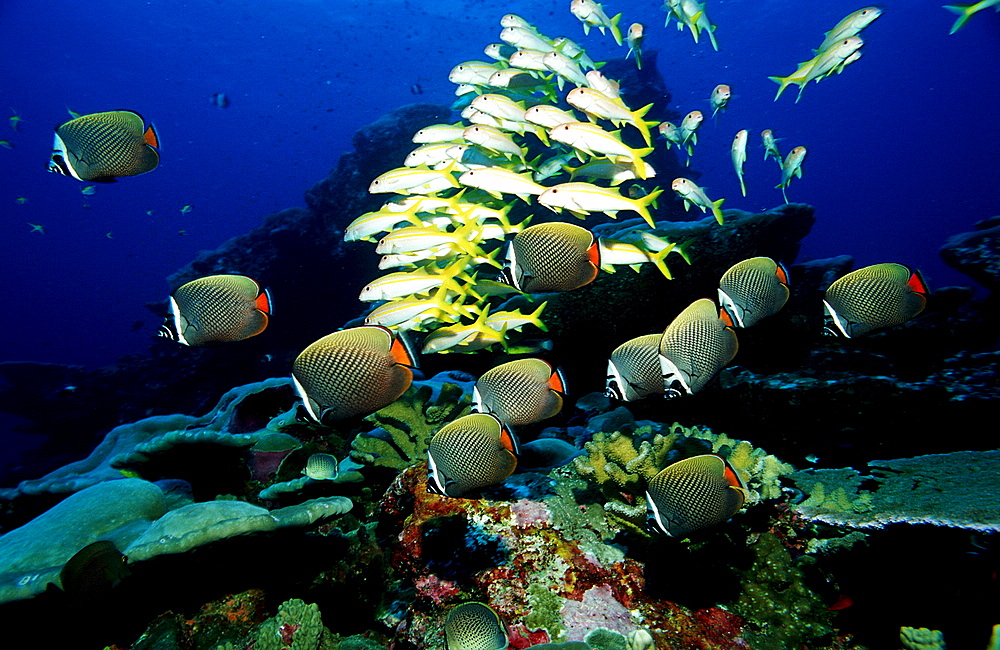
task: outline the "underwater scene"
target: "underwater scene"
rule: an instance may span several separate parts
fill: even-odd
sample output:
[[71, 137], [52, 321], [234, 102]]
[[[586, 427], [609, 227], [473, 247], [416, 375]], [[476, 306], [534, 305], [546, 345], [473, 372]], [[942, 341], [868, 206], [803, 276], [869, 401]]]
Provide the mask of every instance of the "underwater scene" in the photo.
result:
[[0, 361], [0, 647], [114, 650], [741, 650], [1000, 649], [1000, 329], [1000, 83], [1000, 1], [961, 4], [769, 0], [374, 0], [98, 0], [88, 4], [6, 0], [1, 5], [0, 194], [5, 313]]

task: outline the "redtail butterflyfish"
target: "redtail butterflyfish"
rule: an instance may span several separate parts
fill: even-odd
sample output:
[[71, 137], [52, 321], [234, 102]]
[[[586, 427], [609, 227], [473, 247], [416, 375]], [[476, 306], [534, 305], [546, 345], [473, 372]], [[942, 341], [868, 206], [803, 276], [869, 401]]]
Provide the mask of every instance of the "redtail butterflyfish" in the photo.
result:
[[615, 348], [609, 359], [605, 395], [620, 401], [632, 401], [656, 394], [662, 394], [664, 390], [663, 376], [659, 360], [659, 344], [662, 334], [651, 334], [637, 337], [629, 340]]
[[139, 114], [127, 109], [80, 116], [56, 127], [53, 148], [47, 170], [83, 181], [98, 182], [114, 182], [117, 177], [138, 175], [152, 171], [159, 163], [159, 142], [154, 127], [146, 124]]
[[598, 276], [599, 252], [596, 240], [589, 230], [572, 224], [557, 222], [551, 222], [528, 227], [515, 235], [508, 244], [505, 265], [499, 279], [523, 292], [567, 291], [587, 285]]
[[648, 512], [647, 529], [651, 532], [658, 532], [672, 537], [683, 538], [698, 530], [724, 522], [741, 509], [746, 499], [746, 486], [736, 472], [722, 457], [711, 454], [706, 454], [688, 458], [674, 463], [662, 470], [649, 481], [646, 493]]
[[761, 320], [780, 311], [790, 296], [788, 273], [783, 265], [767, 257], [754, 257], [739, 262], [728, 269], [720, 279], [719, 296], [719, 303], [728, 315], [735, 327], [743, 328], [752, 326]]
[[272, 308], [272, 300], [269, 292], [252, 279], [242, 275], [225, 274], [208, 276], [191, 281], [178, 288], [170, 297], [170, 312], [157, 334], [185, 345], [196, 346], [243, 340], [261, 333], [267, 328]]
[[459, 418], [444, 426], [431, 438], [428, 448], [428, 471], [427, 488], [429, 492], [449, 497], [461, 497], [470, 492], [500, 483], [513, 472], [517, 464], [518, 445], [515, 437], [495, 415], [483, 413], [473, 413]]
[[545, 361], [537, 358], [530, 358], [511, 361], [497, 366], [484, 373], [476, 383], [473, 392], [473, 410], [492, 414], [508, 425], [517, 426], [534, 423], [558, 414], [561, 409], [566, 388], [565, 380], [561, 371]]
[[666, 398], [672, 398], [698, 392], [734, 357], [738, 349], [737, 339], [731, 323], [723, 310], [722, 315], [711, 299], [699, 299], [684, 309], [668, 326], [661, 337], [658, 350]]
[[405, 337], [395, 335], [387, 328], [377, 325], [366, 325], [334, 332], [312, 343], [301, 352], [293, 363], [292, 376], [296, 391], [301, 398], [310, 417], [319, 423], [373, 413], [393, 402], [408, 389], [412, 381], [412, 368], [417, 366], [416, 355]]
[[901, 324], [917, 316], [925, 308], [929, 291], [919, 271], [894, 263], [882, 263], [855, 270], [833, 282], [827, 290], [824, 298], [825, 320], [824, 334], [849, 338], [865, 335], [873, 331]]

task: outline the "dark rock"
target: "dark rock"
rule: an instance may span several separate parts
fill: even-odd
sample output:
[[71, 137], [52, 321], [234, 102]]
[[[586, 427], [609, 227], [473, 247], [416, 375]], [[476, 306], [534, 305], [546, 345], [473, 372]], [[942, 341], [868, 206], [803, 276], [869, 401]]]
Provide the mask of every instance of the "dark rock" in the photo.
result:
[[960, 233], [949, 238], [939, 252], [944, 262], [953, 268], [965, 274], [991, 291], [996, 292], [1000, 285], [1000, 215], [978, 222], [972, 232]]

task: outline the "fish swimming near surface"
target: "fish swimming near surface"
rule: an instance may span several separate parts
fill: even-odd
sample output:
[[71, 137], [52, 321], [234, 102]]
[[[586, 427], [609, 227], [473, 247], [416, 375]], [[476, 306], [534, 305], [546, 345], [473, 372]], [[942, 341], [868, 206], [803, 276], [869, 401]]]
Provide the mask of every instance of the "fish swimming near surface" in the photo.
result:
[[210, 100], [211, 104], [219, 108], [226, 108], [230, 105], [230, 101], [226, 93], [222, 92], [217, 92], [210, 95]]
[[515, 437], [495, 415], [483, 413], [475, 413], [458, 418], [442, 427], [431, 439], [428, 446], [428, 469], [427, 488], [429, 492], [450, 497], [461, 497], [471, 492], [500, 483], [513, 472], [517, 464], [518, 445]]
[[509, 646], [508, 635], [499, 617], [493, 609], [484, 604], [476, 602], [468, 602], [459, 605], [450, 610], [446, 619], [445, 626], [446, 650], [503, 650]]
[[117, 110], [80, 116], [56, 127], [53, 148], [47, 170], [83, 181], [98, 182], [114, 182], [118, 177], [139, 175], [155, 170], [160, 160], [158, 136], [152, 124], [147, 126], [143, 118], [136, 112], [125, 110]]
[[633, 401], [657, 394], [662, 394], [664, 390], [663, 377], [658, 355], [660, 340], [663, 334], [650, 334], [631, 339], [620, 345], [612, 352], [608, 362], [607, 378], [605, 396], [622, 401]]
[[975, 14], [984, 9], [992, 7], [1000, 13], [1000, 0], [980, 0], [979, 2], [968, 4], [944, 5], [943, 8], [959, 15], [949, 32], [949, 35], [953, 34], [963, 27], [968, 20]]
[[827, 290], [823, 301], [825, 313], [824, 334], [848, 338], [863, 336], [873, 331], [901, 324], [915, 317], [924, 310], [930, 292], [919, 271], [898, 263], [883, 263], [869, 266], [853, 271], [833, 282]]
[[798, 146], [788, 153], [781, 167], [781, 182], [774, 187], [782, 189], [783, 199], [788, 202], [786, 190], [793, 178], [802, 178], [802, 164], [807, 153], [807, 149], [803, 146]]
[[671, 537], [682, 538], [704, 528], [725, 522], [743, 507], [747, 496], [746, 486], [736, 471], [722, 457], [712, 454], [705, 454], [688, 458], [674, 463], [662, 470], [648, 482], [646, 494], [648, 512], [647, 529], [651, 532], [658, 532]]
[[731, 146], [731, 156], [734, 168], [739, 180], [742, 194], [745, 198], [746, 192], [743, 167], [746, 161], [746, 150], [748, 135], [747, 129], [744, 129], [737, 132]]
[[599, 254], [594, 236], [590, 231], [576, 225], [559, 222], [551, 222], [527, 227], [508, 242], [505, 265], [499, 279], [523, 292], [568, 291], [587, 285], [598, 276]]
[[510, 426], [519, 426], [534, 423], [558, 414], [562, 407], [566, 386], [565, 379], [561, 371], [542, 359], [528, 358], [514, 360], [497, 366], [484, 373], [475, 384], [473, 391], [473, 409], [478, 412], [491, 413]]
[[261, 333], [267, 328], [272, 310], [271, 293], [249, 277], [231, 274], [222, 274], [203, 277], [184, 284], [171, 295], [169, 301], [169, 313], [157, 335], [190, 346], [197, 346], [243, 340]]
[[394, 335], [388, 328], [376, 325], [366, 325], [334, 332], [316, 341], [305, 348], [293, 362], [292, 377], [296, 392], [301, 398], [310, 417], [319, 423], [369, 414], [393, 402], [409, 388], [413, 374], [411, 368], [417, 367], [417, 358], [406, 337]]
[[737, 338], [731, 323], [724, 312], [720, 313], [714, 302], [709, 299], [698, 299], [688, 306], [667, 326], [660, 340], [658, 351], [664, 386], [664, 397], [673, 398], [698, 392], [736, 355], [738, 348]]
[[768, 257], [754, 257], [739, 262], [728, 269], [720, 279], [719, 294], [719, 302], [722, 308], [729, 316], [735, 327], [743, 328], [752, 326], [761, 320], [780, 311], [787, 301], [790, 294], [788, 272], [782, 264]]
[[840, 21], [834, 28], [825, 33], [825, 38], [819, 47], [814, 50], [814, 55], [826, 50], [836, 43], [859, 33], [881, 15], [882, 9], [876, 6], [868, 6], [853, 12]]
[[84, 547], [75, 553], [65, 564], [59, 574], [59, 583], [65, 593], [78, 597], [89, 597], [100, 596], [108, 593], [130, 574], [127, 564], [128, 558], [121, 553], [111, 541], [98, 541]]
[[727, 105], [731, 97], [731, 91], [730, 86], [723, 84], [719, 84], [714, 88], [710, 97], [710, 104], [713, 110], [712, 117], [714, 118], [719, 111], [725, 111]]

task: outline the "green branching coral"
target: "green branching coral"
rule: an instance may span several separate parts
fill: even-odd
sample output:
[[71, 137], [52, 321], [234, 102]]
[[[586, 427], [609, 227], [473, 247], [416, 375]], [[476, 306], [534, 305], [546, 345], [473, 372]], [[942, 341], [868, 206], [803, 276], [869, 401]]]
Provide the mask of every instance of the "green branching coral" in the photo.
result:
[[441, 426], [470, 412], [471, 399], [460, 386], [447, 382], [442, 385], [436, 398], [432, 400], [433, 389], [428, 385], [412, 388], [391, 404], [364, 419], [379, 427], [381, 435], [371, 432], [360, 433], [352, 443], [351, 458], [361, 464], [380, 466], [401, 470], [424, 459], [426, 455], [428, 441]]
[[[316, 650], [320, 648], [332, 648], [333, 644], [327, 641], [332, 636], [323, 626], [318, 606], [293, 598], [281, 604], [277, 615], [264, 621], [254, 633], [249, 645], [256, 650]], [[235, 650], [244, 646], [227, 642], [219, 646], [217, 650]]]
[[[704, 453], [706, 442], [710, 447], [710, 451], [725, 458], [743, 480], [748, 489], [747, 506], [765, 499], [777, 498], [781, 493], [779, 478], [795, 469], [747, 442], [732, 439], [727, 436], [696, 427], [686, 428], [676, 423], [662, 430], [646, 425], [637, 428], [633, 435], [599, 432], [585, 446], [588, 455], [574, 458], [574, 467], [580, 475], [595, 483], [608, 500], [605, 509], [609, 517], [621, 527], [641, 532], [645, 511], [644, 494], [648, 481], [669, 464], [684, 457]], [[688, 447], [697, 451], [687, 452]]]

